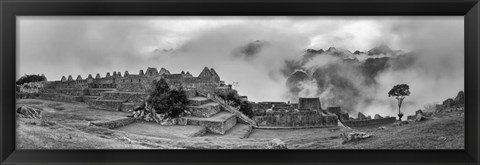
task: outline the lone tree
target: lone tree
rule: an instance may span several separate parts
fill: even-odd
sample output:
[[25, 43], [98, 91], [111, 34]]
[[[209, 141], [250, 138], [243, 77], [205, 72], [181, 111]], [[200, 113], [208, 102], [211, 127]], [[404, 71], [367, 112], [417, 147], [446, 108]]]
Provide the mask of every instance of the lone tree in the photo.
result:
[[399, 121], [401, 121], [401, 119], [403, 116], [403, 115], [400, 110], [401, 109], [401, 105], [406, 96], [408, 96], [410, 95], [409, 86], [406, 84], [398, 84], [400, 85], [396, 85], [388, 92], [388, 96], [391, 97], [395, 97], [396, 100], [397, 98], [399, 111], [398, 118], [399, 116]]

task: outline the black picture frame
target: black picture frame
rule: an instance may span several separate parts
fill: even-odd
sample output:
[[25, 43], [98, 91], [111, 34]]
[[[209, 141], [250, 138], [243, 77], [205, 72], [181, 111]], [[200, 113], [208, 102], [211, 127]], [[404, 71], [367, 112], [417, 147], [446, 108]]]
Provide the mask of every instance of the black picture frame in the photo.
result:
[[[117, 0], [98, 1], [92, 0], [0, 0], [1, 24], [0, 89], [0, 164], [155, 164], [307, 164], [459, 164], [479, 164], [480, 153], [479, 132], [479, 90], [478, 86], [479, 74], [480, 5], [477, 0], [295, 0], [231, 0], [227, 1], [217, 0]], [[14, 86], [16, 62], [16, 16], [37, 16], [81, 15], [94, 15], [98, 16], [111, 15], [268, 15], [414, 15], [430, 16], [435, 15], [445, 16], [450, 15], [464, 16], [465, 24], [465, 92], [466, 97], [465, 128], [465, 150], [68, 150], [15, 150], [15, 107]]]

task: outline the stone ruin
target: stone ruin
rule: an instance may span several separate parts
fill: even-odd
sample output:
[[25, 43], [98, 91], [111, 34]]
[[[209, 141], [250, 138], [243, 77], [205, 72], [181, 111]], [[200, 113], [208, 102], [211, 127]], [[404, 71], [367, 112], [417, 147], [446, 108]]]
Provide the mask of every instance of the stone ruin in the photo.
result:
[[364, 114], [360, 112], [358, 112], [357, 117], [356, 119], [352, 117], [350, 117], [348, 113], [344, 112], [341, 111], [340, 107], [328, 107], [327, 110], [338, 115], [341, 123], [349, 127], [359, 127], [375, 125], [388, 124], [396, 122], [396, 118], [387, 116], [388, 117], [383, 117], [378, 114], [375, 114], [373, 120], [371, 116], [367, 116]]
[[288, 103], [280, 102], [262, 102], [259, 104], [254, 104], [255, 108], [258, 108], [258, 106], [265, 106], [271, 105], [262, 116], [256, 116], [253, 118], [257, 123], [261, 127], [266, 127], [277, 128], [281, 127], [290, 128], [300, 128], [321, 127], [338, 126], [338, 117], [334, 114], [329, 112], [321, 109], [321, 106], [319, 98], [299, 98], [299, 104], [296, 104], [297, 106]]
[[[190, 74], [172, 74], [164, 68], [162, 68], [159, 73], [156, 68], [148, 67], [145, 74], [141, 69], [138, 74], [130, 74], [127, 70], [123, 76], [122, 76], [121, 72], [114, 71], [112, 75], [108, 71], [105, 77], [101, 77], [99, 73], [97, 73], [95, 79], [90, 75], [84, 80], [80, 75], [74, 80], [70, 74], [67, 79], [63, 75], [60, 81], [49, 81], [45, 83], [45, 90], [40, 95], [40, 97], [63, 101], [81, 101], [79, 102], [97, 101], [101, 96], [106, 96], [106, 99], [114, 100], [120, 98], [139, 100], [134, 98], [137, 97], [143, 96], [152, 91], [153, 81], [163, 78], [173, 88], [182, 88], [186, 90], [188, 95], [193, 95], [197, 92], [215, 94], [215, 88], [220, 87], [225, 85], [213, 68], [209, 68], [205, 67], [198, 77], [195, 77]], [[109, 102], [106, 107], [111, 107], [108, 109], [119, 109], [119, 107], [112, 106], [120, 103]]]
[[[394, 123], [396, 119], [395, 117], [383, 117], [377, 114], [372, 118], [371, 116], [367, 116], [360, 112], [358, 113], [358, 117], [356, 118], [351, 117], [348, 113], [342, 111], [340, 107], [328, 107], [324, 110], [322, 110], [320, 102], [318, 98], [300, 98], [298, 104], [282, 102], [263, 102], [253, 103], [254, 120], [256, 120], [259, 125], [274, 127], [294, 127], [329, 126], [336, 126], [338, 121], [349, 127], [358, 127], [374, 125]], [[334, 120], [337, 122], [318, 123], [325, 119], [330, 120]], [[318, 115], [312, 112], [312, 110], [316, 111], [320, 111], [324, 114]], [[330, 116], [333, 115], [333, 118], [325, 117], [323, 116]], [[306, 124], [300, 123], [305, 122]]]
[[[156, 68], [148, 67], [145, 74], [142, 69], [136, 74], [130, 74], [127, 70], [123, 76], [118, 72], [114, 71], [112, 76], [108, 71], [105, 77], [101, 77], [98, 73], [94, 79], [90, 74], [87, 79], [82, 79], [80, 76], [74, 81], [71, 75], [67, 80], [64, 75], [61, 80], [42, 82], [43, 86], [41, 92], [38, 93], [38, 99], [42, 99], [69, 102], [85, 103], [95, 109], [127, 112], [132, 111], [141, 105], [152, 90], [154, 81], [164, 79], [172, 89], [181, 89], [185, 90], [189, 103], [186, 110], [189, 115], [175, 119], [173, 124], [182, 125], [200, 125], [205, 127], [205, 132], [209, 132], [219, 134], [224, 134], [233, 127], [247, 127], [250, 129], [238, 129], [241, 130], [251, 130], [252, 126], [256, 126], [255, 122], [241, 113], [238, 108], [224, 103], [218, 95], [222, 93], [235, 90], [225, 84], [213, 68], [205, 67], [199, 75], [195, 77], [188, 72], [171, 74], [167, 69], [163, 68], [158, 72]], [[244, 123], [245, 125], [237, 125], [237, 123]], [[107, 124], [109, 129], [111, 124]]]

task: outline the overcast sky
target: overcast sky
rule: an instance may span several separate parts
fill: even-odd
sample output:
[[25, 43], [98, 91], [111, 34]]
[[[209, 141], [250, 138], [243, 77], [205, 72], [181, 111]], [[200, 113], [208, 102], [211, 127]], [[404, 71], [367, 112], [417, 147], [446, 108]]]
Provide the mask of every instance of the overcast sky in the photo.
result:
[[[312, 17], [171, 17], [55, 17], [19, 16], [17, 20], [18, 32], [17, 78], [25, 74], [45, 74], [49, 81], [58, 80], [64, 75], [81, 76], [85, 78], [90, 74], [94, 75], [100, 73], [102, 77], [108, 72], [119, 71], [123, 73], [127, 70], [135, 75], [140, 70], [148, 67], [165, 68], [174, 73], [188, 71], [196, 77], [205, 66], [213, 67], [227, 83], [239, 82], [239, 92], [256, 101], [284, 101], [285, 85], [286, 78], [280, 73], [286, 59], [295, 58], [301, 55], [303, 50], [308, 48], [325, 49], [332, 46], [344, 48], [353, 51], [358, 50], [365, 51], [384, 43], [395, 50], [435, 49], [439, 52], [457, 52], [448, 56], [461, 57], [463, 63], [463, 17]], [[268, 45], [255, 58], [244, 58], [233, 55], [239, 48], [257, 40], [265, 41]], [[463, 70], [463, 65], [457, 67]]]

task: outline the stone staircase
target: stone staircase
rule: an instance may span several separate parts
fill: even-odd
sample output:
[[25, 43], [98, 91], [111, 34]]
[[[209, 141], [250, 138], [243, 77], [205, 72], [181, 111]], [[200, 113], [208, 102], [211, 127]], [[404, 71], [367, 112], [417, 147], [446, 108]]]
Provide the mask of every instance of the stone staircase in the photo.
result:
[[251, 125], [249, 126], [257, 127], [258, 125], [256, 122], [245, 115], [241, 112], [240, 112], [238, 108], [233, 107], [225, 103], [225, 100], [224, 100], [218, 96], [214, 95], [204, 94], [206, 93], [196, 92], [198, 93], [200, 97], [203, 97], [212, 101], [219, 104], [223, 109], [223, 110], [227, 111], [236, 115], [239, 120], [238, 121], [244, 124]]
[[[246, 129], [231, 129], [233, 128], [237, 128], [237, 118], [236, 114], [226, 111], [222, 108], [221, 104], [214, 101], [208, 98], [200, 96], [189, 98], [189, 106], [187, 106], [187, 110], [192, 114], [187, 117], [183, 117], [186, 121], [187, 125], [197, 125], [206, 127], [208, 133], [212, 133], [217, 134], [224, 135], [228, 132], [230, 134], [241, 134]], [[238, 133], [234, 132], [236, 130], [240, 131]]]

